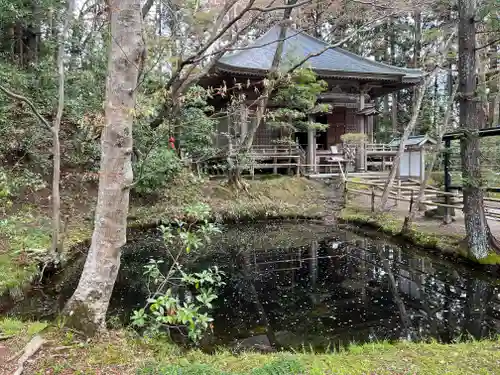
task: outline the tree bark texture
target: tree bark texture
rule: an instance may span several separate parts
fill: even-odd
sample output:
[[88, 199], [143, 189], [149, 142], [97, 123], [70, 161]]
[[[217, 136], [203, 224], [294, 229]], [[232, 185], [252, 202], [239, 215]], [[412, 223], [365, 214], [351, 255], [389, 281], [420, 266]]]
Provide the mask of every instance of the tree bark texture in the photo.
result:
[[[500, 74], [498, 78], [492, 77], [490, 84], [490, 93], [489, 116], [489, 123], [491, 127], [495, 127], [500, 125], [500, 92], [499, 88], [500, 84]], [[499, 48], [497, 44], [493, 44], [490, 48], [490, 56], [489, 71], [496, 71], [498, 68], [498, 48]]]
[[111, 44], [109, 53], [105, 111], [105, 125], [101, 138], [101, 159], [98, 196], [95, 217], [95, 225], [91, 244], [84, 268], [77, 289], [67, 304], [65, 313], [68, 318], [67, 323], [90, 335], [104, 328], [105, 316], [120, 265], [121, 248], [126, 242], [127, 217], [129, 206], [129, 190], [133, 177], [131, 161], [133, 111], [136, 101], [136, 88], [140, 60], [143, 50], [141, 0], [110, 0], [110, 20]]
[[[396, 65], [396, 35], [394, 19], [395, 18], [391, 17], [389, 25], [389, 29], [390, 55], [390, 62], [392, 65]], [[398, 125], [398, 96], [397, 92], [391, 93], [392, 101], [391, 114], [392, 128], [392, 132], [394, 136], [399, 132]]]
[[459, 59], [458, 63], [459, 77], [460, 121], [460, 127], [464, 130], [464, 135], [461, 141], [461, 153], [463, 188], [465, 225], [467, 236], [467, 243], [469, 254], [479, 259], [487, 256], [489, 252], [489, 231], [484, 209], [482, 183], [480, 164], [480, 145], [478, 132], [481, 127], [478, 110], [478, 100], [476, 90], [477, 81], [476, 62], [476, 32], [477, 0], [459, 0], [458, 6], [459, 12]]

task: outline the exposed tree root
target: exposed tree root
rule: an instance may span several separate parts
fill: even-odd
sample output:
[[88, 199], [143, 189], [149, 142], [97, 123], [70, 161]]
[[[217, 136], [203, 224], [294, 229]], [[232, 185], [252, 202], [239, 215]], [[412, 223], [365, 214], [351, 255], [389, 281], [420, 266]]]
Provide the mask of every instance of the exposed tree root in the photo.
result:
[[[487, 233], [489, 245], [490, 247], [495, 253], [500, 255], [500, 240], [495, 237], [491, 232], [491, 231], [488, 224], [487, 229]], [[467, 237], [465, 237], [458, 243], [462, 246], [467, 247], [468, 243], [467, 241]]]
[[24, 352], [18, 360], [18, 367], [16, 371], [15, 371], [13, 375], [21, 375], [24, 370], [24, 365], [43, 345], [46, 341], [40, 335], [36, 335], [29, 342], [24, 349]]

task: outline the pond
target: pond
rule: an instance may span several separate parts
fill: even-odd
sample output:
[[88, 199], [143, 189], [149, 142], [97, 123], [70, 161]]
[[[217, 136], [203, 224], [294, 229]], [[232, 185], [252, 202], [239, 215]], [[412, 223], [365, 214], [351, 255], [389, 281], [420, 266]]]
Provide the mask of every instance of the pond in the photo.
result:
[[[207, 352], [219, 345], [270, 350], [271, 346], [305, 348], [322, 351], [353, 343], [406, 339], [415, 341], [433, 339], [446, 343], [463, 339], [470, 334], [475, 338], [489, 337], [500, 332], [500, 288], [495, 277], [429, 255], [416, 249], [392, 243], [383, 237], [362, 236], [346, 230], [333, 230], [327, 227], [305, 223], [275, 223], [226, 227], [204, 251], [191, 256], [188, 267], [197, 270], [216, 265], [225, 272], [226, 285], [219, 290], [212, 314], [215, 318], [213, 330], [202, 342]], [[166, 259], [165, 249], [158, 231], [130, 232], [128, 243], [123, 250], [122, 265], [113, 294], [108, 316], [127, 324], [131, 311], [143, 305], [147, 295], [142, 268], [151, 258]], [[84, 261], [83, 255], [61, 274], [55, 276], [45, 285], [33, 288], [25, 299], [11, 308], [9, 314], [30, 318], [52, 319], [76, 287]]]

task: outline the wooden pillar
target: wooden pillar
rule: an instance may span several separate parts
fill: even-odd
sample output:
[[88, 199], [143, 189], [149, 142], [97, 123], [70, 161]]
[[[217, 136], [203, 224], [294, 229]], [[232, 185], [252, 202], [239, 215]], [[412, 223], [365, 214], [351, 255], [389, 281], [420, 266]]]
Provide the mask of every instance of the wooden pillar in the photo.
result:
[[[356, 172], [366, 172], [366, 146], [364, 142], [358, 146], [356, 154]], [[365, 127], [365, 115], [358, 115], [358, 132], [362, 134], [366, 134]], [[359, 95], [358, 106], [358, 110], [361, 111], [365, 108], [365, 93], [363, 89]]]
[[[316, 173], [316, 129], [309, 127], [307, 131], [307, 166], [308, 164], [307, 170], [311, 173]], [[313, 123], [313, 118], [311, 114], [309, 117], [309, 121]]]
[[368, 130], [368, 139], [369, 143], [374, 143], [374, 117], [373, 115], [369, 115], [367, 118], [367, 120], [368, 126], [367, 124]]

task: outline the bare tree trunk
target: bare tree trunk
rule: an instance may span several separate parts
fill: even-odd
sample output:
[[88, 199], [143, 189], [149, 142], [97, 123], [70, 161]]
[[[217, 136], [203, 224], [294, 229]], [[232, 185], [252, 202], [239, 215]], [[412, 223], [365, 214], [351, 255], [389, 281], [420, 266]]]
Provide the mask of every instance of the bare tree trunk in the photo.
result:
[[469, 254], [478, 259], [486, 257], [489, 253], [491, 233], [485, 215], [483, 197], [483, 190], [481, 185], [480, 146], [478, 132], [481, 127], [477, 100], [476, 39], [477, 0], [459, 0], [458, 6], [459, 12], [459, 69], [460, 125], [464, 132], [464, 136], [461, 140], [461, 151], [464, 206], [463, 210], [465, 218], [466, 238]]
[[412, 115], [411, 120], [405, 128], [401, 138], [399, 148], [395, 157], [394, 158], [392, 167], [390, 171], [388, 179], [384, 187], [384, 191], [379, 206], [378, 211], [384, 211], [388, 201], [389, 195], [393, 185], [401, 158], [404, 152], [405, 144], [414, 128], [417, 122], [419, 115], [424, 96], [425, 96], [426, 89], [430, 81], [429, 76], [423, 84], [416, 88], [416, 100], [413, 106]]
[[68, 324], [90, 335], [105, 328], [105, 316], [120, 265], [121, 248], [126, 242], [127, 217], [129, 206], [129, 191], [133, 178], [131, 162], [132, 146], [132, 127], [133, 119], [132, 112], [136, 102], [136, 86], [140, 61], [143, 51], [141, 0], [110, 0], [110, 11], [111, 45], [109, 53], [105, 116], [106, 124], [101, 137], [101, 160], [98, 197], [95, 216], [95, 226], [87, 259], [77, 288], [67, 305], [65, 311]]
[[66, 15], [62, 32], [59, 37], [57, 62], [58, 70], [58, 106], [56, 116], [53, 125], [53, 167], [52, 190], [52, 196], [51, 200], [52, 204], [52, 242], [51, 255], [55, 261], [59, 252], [63, 250], [60, 248], [61, 238], [61, 233], [60, 229], [61, 221], [60, 177], [61, 167], [60, 139], [59, 135], [61, 122], [64, 108], [65, 96], [65, 73], [64, 69], [65, 47], [65, 43], [67, 39], [70, 26], [70, 21], [73, 17], [74, 0], [68, 0]]
[[[397, 153], [394, 159], [392, 167], [387, 181], [384, 187], [384, 191], [377, 211], [385, 211], [390, 192], [392, 188], [405, 146], [405, 144], [414, 128], [418, 120], [421, 107], [427, 89], [433, 80], [433, 77], [437, 74], [437, 70], [435, 68], [424, 80], [424, 81], [416, 90], [416, 98], [413, 104], [412, 116], [402, 135]], [[452, 33], [444, 43], [440, 51], [440, 57], [435, 66], [441, 65], [445, 58], [455, 33]]]
[[459, 85], [455, 85], [453, 91], [448, 100], [447, 107], [443, 124], [438, 130], [437, 145], [437, 150], [433, 154], [431, 159], [427, 170], [425, 174], [424, 180], [420, 186], [417, 198], [415, 204], [413, 204], [412, 208], [408, 216], [405, 218], [401, 233], [405, 234], [409, 233], [413, 221], [415, 217], [421, 202], [422, 202], [425, 195], [425, 190], [429, 179], [431, 175], [438, 156], [442, 150], [442, 139], [447, 129], [453, 110], [453, 104], [456, 94]]
[[[264, 88], [263, 92], [259, 99], [257, 104], [256, 119], [254, 124], [247, 134], [243, 142], [244, 148], [245, 151], [249, 151], [253, 143], [254, 138], [258, 128], [263, 120], [268, 103], [270, 95], [272, 95], [274, 88], [274, 84], [273, 80], [275, 79], [274, 75], [278, 72], [282, 57], [287, 29], [287, 24], [293, 8], [285, 8], [282, 20], [283, 24], [280, 28], [280, 32], [278, 38], [278, 42], [269, 73], [270, 81]], [[296, 0], [289, 0], [287, 5], [293, 5], [298, 1]]]
[[[500, 84], [500, 75], [498, 78], [492, 77], [490, 84], [490, 94], [489, 117], [489, 123], [491, 127], [495, 127], [499, 125], [500, 121], [500, 92], [499, 88]], [[495, 71], [498, 67], [498, 44], [493, 44], [490, 48], [490, 58], [489, 71]]]
[[[389, 31], [388, 29], [389, 34], [390, 52], [390, 63], [394, 65], [396, 64], [396, 40], [394, 19], [392, 16], [389, 25]], [[398, 96], [397, 92], [391, 93], [392, 99], [391, 119], [392, 123], [392, 131], [393, 135], [398, 134]]]

